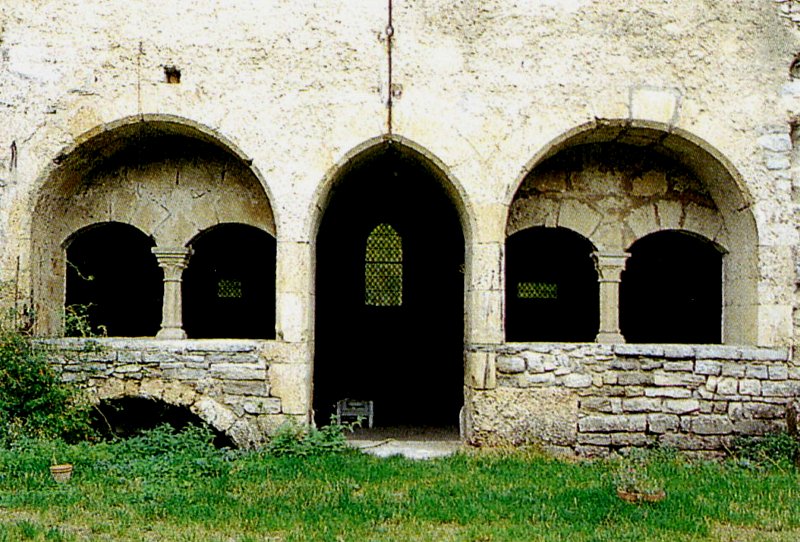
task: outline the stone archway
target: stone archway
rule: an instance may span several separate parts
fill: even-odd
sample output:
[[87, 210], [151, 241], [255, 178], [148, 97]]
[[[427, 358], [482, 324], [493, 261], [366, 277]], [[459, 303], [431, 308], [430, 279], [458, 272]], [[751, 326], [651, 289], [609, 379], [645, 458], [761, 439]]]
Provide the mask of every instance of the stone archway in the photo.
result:
[[[49, 220], [34, 220], [31, 229], [31, 295], [36, 317], [36, 334], [57, 336], [63, 332], [64, 286], [67, 266], [63, 244], [76, 232], [100, 223], [119, 222], [133, 226], [155, 241], [154, 252], [168, 282], [177, 283], [189, 257], [186, 246], [197, 234], [219, 224], [235, 222], [261, 229], [276, 237], [276, 223], [265, 185], [246, 157], [242, 156], [231, 144], [209, 130], [187, 120], [168, 116], [146, 115], [122, 120], [85, 135], [80, 141], [57, 157], [35, 194], [33, 216], [49, 216]], [[178, 322], [165, 318], [170, 338], [185, 337]], [[180, 288], [173, 288], [173, 297], [180, 295]]]
[[464, 238], [458, 211], [446, 188], [448, 182], [444, 174], [420, 153], [396, 141], [387, 141], [366, 149], [350, 160], [333, 179], [330, 197], [319, 226], [316, 247], [317, 262], [314, 382], [313, 404], [317, 423], [328, 423], [336, 402], [346, 398], [374, 401], [375, 426], [422, 426], [457, 427], [463, 402], [464, 280]]
[[618, 285], [628, 256], [627, 249], [637, 240], [651, 233], [669, 230], [682, 230], [712, 241], [724, 251], [724, 295], [722, 302], [721, 342], [728, 344], [758, 344], [768, 330], [760, 326], [758, 295], [758, 234], [748, 192], [741, 177], [729, 161], [706, 142], [677, 128], [633, 121], [598, 121], [577, 128], [554, 141], [529, 163], [511, 198], [507, 227], [507, 236], [526, 228], [541, 226], [569, 228], [586, 237], [597, 247], [596, 260], [600, 275], [601, 327], [598, 340], [602, 342], [622, 342], [618, 324]]

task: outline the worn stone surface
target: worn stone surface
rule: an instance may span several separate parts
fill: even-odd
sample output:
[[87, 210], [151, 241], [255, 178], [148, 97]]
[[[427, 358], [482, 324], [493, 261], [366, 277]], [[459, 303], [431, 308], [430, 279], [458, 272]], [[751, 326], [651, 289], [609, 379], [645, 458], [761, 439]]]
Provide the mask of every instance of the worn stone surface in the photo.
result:
[[[111, 3], [100, 0], [38, 0], [0, 4], [0, 280], [17, 284], [0, 297], [37, 316], [34, 330], [41, 335], [60, 335], [67, 265], [64, 249], [76, 233], [101, 223], [120, 222], [135, 226], [161, 246], [183, 247], [198, 235], [222, 223], [246, 223], [277, 237], [277, 262], [275, 339], [260, 351], [249, 342], [218, 344], [147, 342], [111, 343], [112, 359], [101, 351], [64, 365], [63, 377], [96, 389], [98, 394], [141, 393], [189, 404], [249, 442], [286, 417], [309, 419], [313, 383], [316, 237], [337, 174], [357, 165], [366, 152], [388, 139], [438, 172], [465, 228], [465, 278], [464, 341], [467, 346], [465, 385], [478, 392], [464, 400], [476, 436], [516, 440], [578, 433], [578, 420], [597, 414], [626, 416], [625, 405], [651, 415], [702, 416], [721, 416], [720, 409], [784, 404], [799, 393], [798, 370], [790, 358], [800, 333], [796, 204], [800, 198], [792, 120], [800, 114], [800, 86], [790, 68], [800, 45], [800, 9], [796, 1], [717, 3], [606, 0], [465, 2], [455, 10], [446, 0], [395, 1], [389, 33], [388, 2], [365, 0], [342, 3], [233, 0], [199, 8], [188, 0]], [[686, 231], [716, 244], [724, 254], [723, 345], [507, 345], [504, 341], [504, 248], [507, 235], [526, 227], [565, 227], [587, 238], [597, 250], [620, 254], [645, 235], [666, 230]], [[722, 445], [719, 435], [697, 436], [688, 422], [658, 436], [692, 451]], [[628, 437], [582, 443], [583, 450], [637, 444], [648, 430], [632, 429]], [[562, 406], [549, 417], [539, 398], [549, 393], [587, 406], [586, 412]], [[491, 396], [516, 416], [514, 423], [499, 406], [471, 403]], [[181, 71], [180, 83], [168, 83], [165, 66]], [[222, 390], [218, 409], [208, 396], [209, 390]], [[224, 397], [247, 397], [246, 402], [227, 405]], [[398, 340], [415, 341], [407, 329]]]

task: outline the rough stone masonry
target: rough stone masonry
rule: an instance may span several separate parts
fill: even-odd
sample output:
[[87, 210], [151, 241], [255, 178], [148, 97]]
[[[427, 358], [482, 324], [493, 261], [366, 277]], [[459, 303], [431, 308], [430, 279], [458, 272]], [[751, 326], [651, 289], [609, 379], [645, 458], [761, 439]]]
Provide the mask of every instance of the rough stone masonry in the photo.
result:
[[[98, 401], [136, 395], [185, 406], [244, 446], [257, 445], [286, 418], [312, 422], [325, 375], [355, 373], [357, 358], [379, 382], [403, 382], [391, 397], [438, 404], [440, 394], [424, 386], [432, 372], [458, 387], [463, 439], [469, 443], [534, 442], [587, 454], [660, 442], [695, 451], [721, 451], [735, 435], [757, 435], [784, 428], [784, 406], [798, 395], [800, 165], [796, 131], [800, 110], [798, 2], [775, 0], [719, 3], [605, 0], [463, 0], [355, 0], [337, 3], [232, 0], [227, 2], [173, 1], [33, 0], [0, 3], [0, 276], [4, 303], [29, 316], [34, 333], [59, 345], [64, 378], [81, 383]], [[354, 196], [355, 219], [400, 199], [347, 192], [376, 163], [390, 179], [397, 165], [413, 164], [424, 182], [437, 186], [457, 218], [464, 263], [407, 277], [435, 276], [463, 292], [452, 316], [454, 364], [430, 355], [413, 320], [394, 319], [380, 345], [366, 324], [386, 316], [356, 319], [356, 308], [322, 311], [326, 300], [317, 259], [331, 205]], [[722, 299], [709, 313], [720, 344], [632, 344], [625, 335], [627, 265], [642, 239], [659, 239], [664, 232], [678, 232], [721, 256], [715, 289]], [[155, 299], [156, 313], [136, 315], [153, 323], [153, 336], [90, 339], [65, 338], [64, 314], [77, 285], [67, 252], [92, 232], [122, 227], [141, 241], [142, 264], [165, 278], [139, 297]], [[593, 332], [578, 342], [507, 340], [513, 314], [508, 309], [519, 287], [554, 293], [558, 277], [511, 280], [506, 258], [509, 239], [524, 231], [570, 233], [591, 248], [581, 255], [595, 284], [576, 305]], [[200, 243], [234, 224], [273, 238], [275, 254], [220, 241], [219, 254], [234, 246], [239, 253], [218, 261], [265, 261], [275, 276], [268, 303], [246, 312], [247, 322], [271, 322], [258, 338], [213, 336], [213, 319], [245, 316], [207, 308], [210, 332], [196, 333], [184, 309], [200, 296], [189, 287], [189, 275], [212, 277], [219, 307], [235, 301], [242, 278], [198, 273]], [[562, 255], [530, 245], [522, 271], [550, 270]], [[414, 222], [415, 205], [374, 219]], [[342, 321], [361, 322], [333, 341], [324, 333]], [[83, 253], [90, 262], [103, 265], [104, 246]], [[126, 274], [116, 291], [145, 286]], [[364, 271], [363, 253], [349, 260], [355, 276]], [[402, 344], [405, 359], [381, 363]], [[675, 264], [691, 283], [692, 261]], [[423, 317], [433, 307], [407, 305]], [[110, 304], [122, 316], [137, 308]], [[411, 279], [404, 299], [414, 299]], [[370, 395], [368, 382], [355, 391]], [[662, 279], [651, 292], [671, 285]]]

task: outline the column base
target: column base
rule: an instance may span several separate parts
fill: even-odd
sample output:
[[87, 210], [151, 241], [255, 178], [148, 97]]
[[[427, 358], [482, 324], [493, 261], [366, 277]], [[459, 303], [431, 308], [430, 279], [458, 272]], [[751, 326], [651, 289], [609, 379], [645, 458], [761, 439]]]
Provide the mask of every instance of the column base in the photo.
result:
[[606, 344], [621, 344], [625, 343], [624, 336], [620, 333], [616, 332], [599, 332], [595, 340], [597, 343]]
[[187, 338], [186, 332], [181, 328], [161, 328], [157, 334], [155, 339], [172, 340], [178, 340]]

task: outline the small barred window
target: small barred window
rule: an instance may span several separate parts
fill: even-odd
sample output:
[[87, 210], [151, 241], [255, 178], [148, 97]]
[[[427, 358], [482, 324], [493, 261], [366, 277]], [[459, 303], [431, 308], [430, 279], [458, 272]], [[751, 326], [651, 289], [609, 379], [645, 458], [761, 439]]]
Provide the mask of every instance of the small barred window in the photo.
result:
[[238, 280], [220, 279], [217, 284], [217, 298], [240, 299], [243, 297], [242, 290], [242, 282]]
[[520, 299], [558, 299], [558, 287], [556, 283], [534, 282], [521, 282], [517, 284], [517, 297]]
[[383, 223], [375, 227], [367, 238], [365, 260], [365, 304], [372, 306], [402, 306], [403, 274], [402, 238], [390, 224]]

